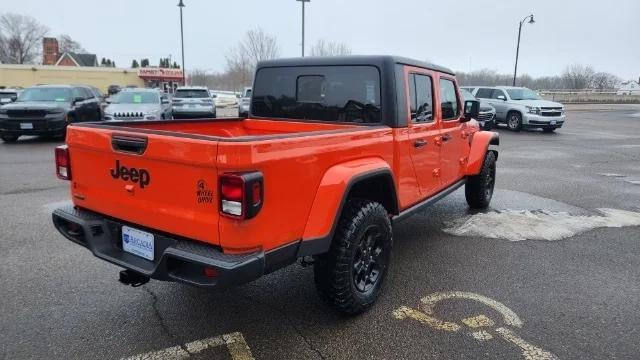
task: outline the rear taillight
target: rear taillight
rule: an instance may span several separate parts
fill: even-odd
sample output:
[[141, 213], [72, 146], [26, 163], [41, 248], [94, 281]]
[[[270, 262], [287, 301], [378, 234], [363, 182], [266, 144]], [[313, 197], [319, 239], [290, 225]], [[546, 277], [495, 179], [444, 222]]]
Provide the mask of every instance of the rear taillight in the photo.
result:
[[66, 145], [62, 145], [55, 148], [56, 173], [59, 178], [65, 180], [71, 180], [71, 167], [68, 146]]
[[255, 217], [260, 210], [264, 201], [264, 184], [262, 172], [251, 172], [249, 173], [230, 173], [221, 175], [220, 180], [220, 212], [224, 215], [239, 219], [249, 219]]

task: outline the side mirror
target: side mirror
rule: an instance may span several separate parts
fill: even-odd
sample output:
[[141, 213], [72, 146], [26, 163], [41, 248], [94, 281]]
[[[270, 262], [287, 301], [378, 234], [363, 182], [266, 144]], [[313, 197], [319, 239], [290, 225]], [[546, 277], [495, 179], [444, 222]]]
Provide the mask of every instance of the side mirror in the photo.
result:
[[80, 103], [78, 102], [83, 102], [85, 99], [81, 97], [77, 97], [73, 99], [73, 104]]
[[161, 101], [162, 104], [170, 104], [170, 103], [169, 99], [166, 98], [162, 98]]
[[105, 103], [110, 104], [112, 103], [112, 98], [110, 97], [105, 98]]
[[479, 101], [475, 100], [466, 100], [464, 103], [464, 115], [465, 116], [461, 117], [460, 122], [467, 122], [474, 118], [477, 118], [479, 113], [480, 103]]
[[17, 101], [17, 96], [11, 96], [10, 99], [11, 102], [13, 102]]
[[498, 98], [497, 99], [504, 101], [507, 101], [506, 97], [504, 95], [500, 95], [496, 97]]

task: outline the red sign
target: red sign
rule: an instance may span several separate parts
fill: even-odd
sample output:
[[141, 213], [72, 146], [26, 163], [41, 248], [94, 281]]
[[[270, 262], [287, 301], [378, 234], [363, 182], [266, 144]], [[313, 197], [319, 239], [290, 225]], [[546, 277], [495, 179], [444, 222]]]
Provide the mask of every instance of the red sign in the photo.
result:
[[164, 80], [182, 80], [183, 76], [183, 72], [182, 69], [155, 68], [140, 68], [138, 71], [138, 76], [143, 79]]

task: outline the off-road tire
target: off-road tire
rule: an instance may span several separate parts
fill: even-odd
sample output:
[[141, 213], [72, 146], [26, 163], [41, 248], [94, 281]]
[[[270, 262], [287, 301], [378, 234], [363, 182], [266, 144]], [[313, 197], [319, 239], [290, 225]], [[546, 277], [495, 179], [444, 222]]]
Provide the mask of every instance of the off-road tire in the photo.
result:
[[508, 113], [507, 118], [507, 126], [509, 130], [517, 132], [521, 131], [522, 127], [522, 115], [515, 111], [513, 111]]
[[465, 194], [466, 200], [469, 206], [474, 209], [483, 209], [489, 206], [493, 193], [495, 184], [496, 164], [496, 157], [493, 151], [488, 151], [485, 157], [480, 173], [477, 175], [469, 177], [465, 186]]
[[[314, 267], [314, 277], [317, 290], [321, 299], [342, 315], [354, 315], [362, 313], [371, 307], [377, 299], [381, 291], [384, 278], [389, 267], [392, 247], [392, 231], [389, 216], [385, 208], [379, 203], [361, 199], [350, 199], [346, 204], [339, 220], [329, 252], [316, 257]], [[377, 266], [378, 271], [374, 281], [368, 272], [373, 273]], [[375, 258], [373, 266], [370, 262]]]
[[14, 143], [18, 140], [19, 136], [15, 135], [2, 135], [0, 138], [6, 143]]

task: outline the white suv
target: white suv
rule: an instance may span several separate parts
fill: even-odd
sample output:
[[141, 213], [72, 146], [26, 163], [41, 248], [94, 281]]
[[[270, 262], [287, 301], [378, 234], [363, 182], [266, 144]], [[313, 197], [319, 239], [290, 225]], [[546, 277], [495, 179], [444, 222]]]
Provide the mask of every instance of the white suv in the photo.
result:
[[198, 86], [190, 86], [186, 87], [178, 87], [172, 99], [172, 111], [174, 119], [187, 118], [216, 118], [216, 107], [213, 99], [210, 95], [209, 91], [206, 87]]
[[509, 129], [515, 131], [519, 131], [524, 128], [540, 128], [545, 132], [552, 132], [556, 129], [562, 127], [565, 121], [565, 110], [562, 104], [541, 99], [537, 93], [527, 88], [519, 87], [500, 86], [496, 87], [477, 87], [473, 89], [473, 93], [476, 97], [487, 101], [496, 109], [496, 123], [506, 123]]

